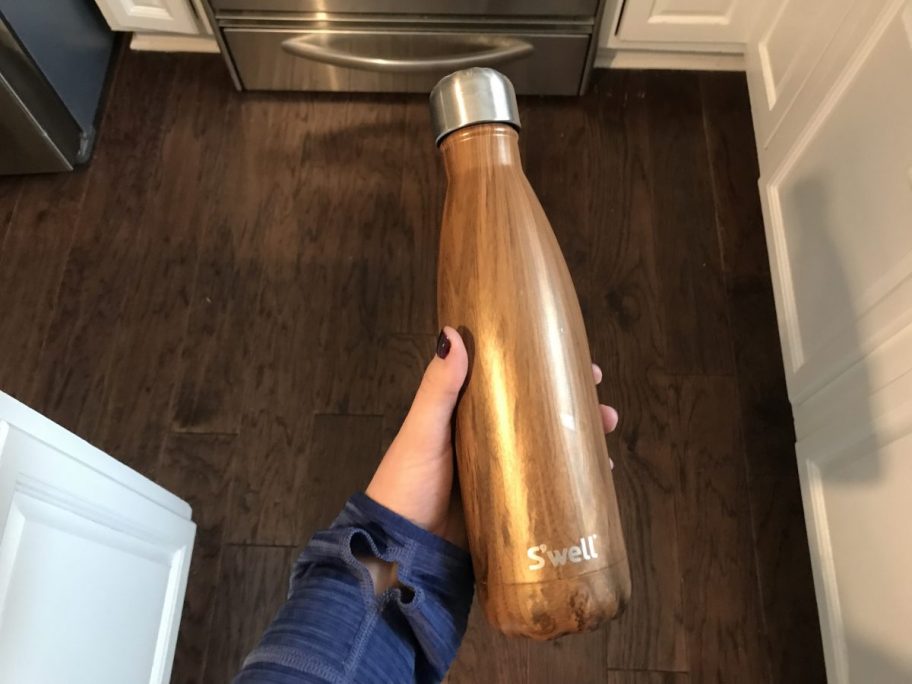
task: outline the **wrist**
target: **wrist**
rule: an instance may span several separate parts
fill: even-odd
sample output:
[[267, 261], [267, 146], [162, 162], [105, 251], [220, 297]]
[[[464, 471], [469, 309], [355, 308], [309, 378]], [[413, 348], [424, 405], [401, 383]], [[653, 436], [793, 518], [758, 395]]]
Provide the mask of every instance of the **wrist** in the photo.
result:
[[362, 554], [356, 554], [355, 557], [367, 568], [372, 580], [375, 595], [379, 595], [391, 587], [398, 586], [397, 567], [396, 563], [383, 560], [370, 555]]

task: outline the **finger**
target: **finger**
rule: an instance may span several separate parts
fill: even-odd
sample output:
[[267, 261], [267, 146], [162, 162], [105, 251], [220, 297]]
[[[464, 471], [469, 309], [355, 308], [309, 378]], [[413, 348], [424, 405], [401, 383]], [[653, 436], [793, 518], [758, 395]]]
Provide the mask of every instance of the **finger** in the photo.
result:
[[601, 368], [596, 364], [592, 362], [592, 370], [595, 383], [597, 385], [601, 383], [603, 375]]
[[612, 407], [600, 403], [599, 407], [604, 430], [606, 434], [615, 431], [619, 421], [619, 416], [616, 410]]

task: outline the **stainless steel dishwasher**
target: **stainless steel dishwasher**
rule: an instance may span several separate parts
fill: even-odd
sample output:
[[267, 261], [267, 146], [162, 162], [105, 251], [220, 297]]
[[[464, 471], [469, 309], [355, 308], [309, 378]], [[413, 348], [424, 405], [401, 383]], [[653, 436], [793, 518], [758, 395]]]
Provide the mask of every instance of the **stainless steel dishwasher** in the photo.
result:
[[112, 51], [113, 36], [94, 3], [83, 0], [0, 0], [0, 175], [67, 171], [88, 160], [95, 139], [95, 121]]
[[471, 66], [493, 66], [508, 76], [520, 94], [573, 95], [584, 91], [595, 50], [596, 33], [604, 0], [545, 0], [492, 2], [484, 0], [379, 0], [326, 2], [318, 0], [208, 0], [207, 10], [238, 89], [250, 90], [386, 92], [428, 92], [444, 74]]

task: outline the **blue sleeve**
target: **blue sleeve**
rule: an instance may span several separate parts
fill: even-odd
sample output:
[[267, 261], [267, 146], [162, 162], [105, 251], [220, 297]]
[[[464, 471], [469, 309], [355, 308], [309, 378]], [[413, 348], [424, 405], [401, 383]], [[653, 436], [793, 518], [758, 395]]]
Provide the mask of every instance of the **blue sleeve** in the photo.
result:
[[[468, 553], [389, 510], [363, 494], [352, 496], [330, 528], [315, 534], [294, 565], [287, 600], [245, 662], [233, 684], [281, 684], [321, 682], [395, 683], [439, 681], [444, 677], [465, 631], [473, 593], [473, 576]], [[376, 597], [369, 572], [354, 554], [371, 555], [397, 564], [398, 585]]]

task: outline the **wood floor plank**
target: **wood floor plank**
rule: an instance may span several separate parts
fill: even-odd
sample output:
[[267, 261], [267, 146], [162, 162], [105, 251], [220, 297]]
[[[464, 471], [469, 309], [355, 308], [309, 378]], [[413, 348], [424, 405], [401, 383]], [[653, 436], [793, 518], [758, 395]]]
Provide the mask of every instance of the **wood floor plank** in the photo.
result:
[[320, 97], [306, 102], [264, 100], [257, 105], [270, 113], [266, 124], [276, 129], [276, 156], [271, 161], [271, 171], [280, 184], [269, 189], [268, 212], [259, 216], [257, 254], [262, 268], [251, 357], [245, 384], [246, 406], [240, 432], [249, 449], [234, 495], [238, 502], [229, 532], [230, 541], [248, 543], [298, 543], [294, 486], [301, 474], [301, 455], [308, 446], [310, 417], [314, 412], [379, 414], [376, 378], [381, 347], [374, 327], [380, 278], [379, 246], [388, 222], [384, 209], [398, 193], [398, 166], [382, 148], [383, 136], [401, 125], [395, 98], [384, 107], [366, 107], [339, 97]]
[[289, 418], [272, 413], [269, 408], [269, 397], [276, 396], [261, 386], [255, 386], [253, 391], [264, 392], [263, 398], [252, 402], [253, 411], [244, 419], [239, 437], [241, 455], [235, 468], [228, 522], [224, 541], [234, 543], [296, 545], [307, 541], [298, 535], [298, 501], [309, 493], [297, 489], [304, 455], [310, 440], [313, 418], [303, 403], [301, 416]]
[[669, 383], [669, 399], [672, 410], [670, 441], [678, 462], [678, 485], [676, 497], [684, 595], [683, 615], [687, 631], [690, 672], [697, 681], [770, 682], [770, 676], [763, 646], [763, 630], [751, 526], [751, 514], [739, 425], [737, 388], [733, 379], [725, 377], [679, 376]]
[[313, 423], [313, 387], [316, 370], [315, 353], [300, 342], [299, 329], [312, 326], [311, 302], [306, 298], [306, 287], [297, 276], [296, 256], [285, 260], [282, 256], [300, 254], [293, 222], [283, 227], [273, 224], [274, 230], [266, 230], [262, 284], [256, 310], [256, 327], [252, 342], [255, 352], [248, 357], [245, 372], [245, 402], [240, 434], [244, 456], [238, 464], [227, 540], [241, 543], [298, 544], [304, 541], [299, 535], [299, 501], [303, 493], [297, 487], [311, 439]]
[[[33, 403], [32, 387], [43, 345], [54, 314], [65, 266], [77, 231], [81, 209], [92, 167], [65, 174], [41, 175], [22, 178], [15, 210], [9, 214], [9, 228], [0, 255], [0, 307], [5, 313], [0, 319], [0, 388], [27, 404]], [[0, 222], [4, 210], [0, 207]]]
[[0, 176], [0, 249], [2, 249], [10, 222], [18, 201], [21, 181], [21, 177], [17, 176]]
[[[210, 157], [209, 164], [217, 171], [205, 215], [199, 218], [208, 228], [200, 238], [199, 260], [181, 363], [181, 374], [175, 394], [172, 429], [179, 431], [233, 433], [240, 431], [245, 407], [251, 362], [261, 349], [258, 303], [266, 259], [263, 235], [273, 226], [294, 225], [289, 186], [293, 183], [300, 160], [300, 116], [308, 110], [303, 105], [297, 117], [289, 105], [274, 108], [298, 124], [290, 130], [287, 122], [280, 122], [268, 96], [231, 94], [212, 126], [224, 136], [221, 146]], [[265, 154], [263, 131], [269, 130], [272, 146], [288, 145], [283, 155]], [[268, 180], [281, 169], [283, 175], [274, 183]], [[275, 199], [282, 200], [278, 211], [273, 202], [275, 190]]]
[[315, 532], [330, 525], [351, 495], [365, 489], [379, 462], [382, 416], [315, 415], [314, 419], [312, 437], [299, 479], [296, 483], [297, 498], [298, 539], [306, 540]]
[[794, 447], [793, 418], [787, 397], [757, 184], [758, 172], [746, 82], [742, 74], [703, 74], [699, 77], [731, 326], [751, 505], [768, 658], [773, 681], [824, 682], [825, 674]]
[[[312, 294], [315, 303], [314, 320], [321, 322], [315, 385], [314, 409], [324, 413], [381, 414], [383, 401], [376, 394], [376, 374], [379, 367], [383, 325], [379, 317], [384, 274], [383, 253], [388, 235], [397, 232], [403, 221], [400, 196], [404, 168], [405, 122], [402, 96], [380, 98], [368, 108], [358, 101], [340, 107], [338, 103], [320, 100], [320, 107], [333, 106], [325, 128], [318, 137], [318, 157], [323, 163], [308, 169], [304, 179], [308, 192], [297, 207], [317, 231], [308, 256], [308, 267], [317, 277]], [[322, 229], [330, 220], [335, 223], [332, 232]], [[431, 280], [425, 287], [434, 287]]]
[[764, 618], [766, 652], [773, 682], [806, 682], [810, 684], [823, 684], [827, 681], [808, 545], [800, 487], [795, 473], [777, 480], [751, 482], [751, 501], [754, 518], [755, 550]]
[[791, 407], [787, 397], [783, 364], [776, 327], [776, 319], [771, 282], [749, 276], [743, 279], [732, 277], [727, 288], [731, 317], [741, 414], [748, 471], [752, 482], [791, 477], [797, 482], [796, 460], [794, 447], [795, 437]]
[[633, 580], [632, 598], [624, 616], [606, 627], [608, 668], [682, 670], [687, 668], [674, 498], [675, 470], [672, 452], [668, 447], [668, 406], [663, 372], [666, 355], [665, 320], [655, 252], [651, 160], [647, 114], [648, 80], [647, 74], [601, 73], [592, 84], [597, 97], [591, 108], [591, 133], [585, 149], [602, 160], [598, 175], [602, 183], [585, 202], [591, 213], [590, 273], [587, 282], [592, 307], [586, 321], [593, 358], [603, 369], [604, 379], [598, 391], [602, 401], [618, 408], [621, 417], [617, 432], [609, 438], [609, 451], [616, 464], [614, 476]]
[[[31, 393], [33, 407], [60, 424], [93, 442], [104, 413], [106, 378], [123, 305], [129, 294], [138, 261], [146, 257], [147, 232], [139, 229], [153, 224], [144, 221], [155, 205], [155, 194], [150, 169], [157, 169], [169, 94], [181, 60], [178, 56], [160, 55], [151, 58], [124, 50], [111, 91], [109, 109], [91, 163], [91, 177], [74, 242], [66, 266], [55, 311], [36, 370]], [[141, 91], [134, 88], [137, 83], [143, 83]]]
[[691, 680], [690, 676], [685, 673], [648, 671], [627, 671], [617, 670], [608, 672], [606, 678], [602, 681], [606, 684], [688, 684]]
[[157, 462], [160, 447], [171, 426], [169, 411], [180, 368], [180, 356], [188, 318], [198, 259], [198, 244], [206, 230], [210, 190], [220, 180], [209, 162], [226, 142], [223, 129], [211, 126], [211, 112], [223, 111], [232, 94], [219, 79], [213, 77], [217, 63], [208, 56], [198, 56], [181, 67], [168, 94], [169, 108], [163, 124], [164, 131], [158, 165], [145, 169], [155, 193], [155, 211], [142, 216], [134, 229], [146, 235], [143, 251], [133, 256], [133, 272], [119, 320], [104, 388], [105, 407], [95, 438], [97, 445], [145, 474]]
[[172, 434], [166, 439], [157, 473], [158, 483], [186, 501], [191, 507], [197, 530], [171, 680], [172, 684], [189, 684], [203, 681], [205, 659], [212, 630], [213, 613], [220, 576], [220, 561], [231, 479], [232, 462], [236, 456], [237, 437], [230, 435], [206, 434]]
[[797, 479], [794, 444], [795, 438], [791, 406], [788, 400], [781, 352], [776, 326], [776, 316], [770, 280], [751, 275], [743, 276], [736, 272], [727, 277], [727, 291], [734, 344], [734, 357], [740, 397], [740, 407], [748, 472], [752, 482], [768, 479], [791, 473]]
[[657, 262], [661, 286], [667, 344], [666, 369], [672, 373], [697, 373], [730, 374], [733, 369], [725, 296], [715, 219], [715, 212], [698, 79], [697, 75], [681, 72], [649, 72], [649, 121]]
[[216, 683], [230, 682], [240, 669], [243, 660], [256, 644], [285, 599], [291, 568], [299, 550], [291, 547], [271, 546], [241, 546], [229, 545], [223, 548], [220, 579], [214, 609], [214, 614], [202, 681]]
[[209, 646], [214, 633], [219, 632], [219, 626], [213, 624], [215, 617], [215, 608], [222, 582], [221, 567], [224, 546], [196, 542], [193, 551], [186, 593], [182, 610], [180, 627], [173, 660], [170, 684], [198, 684], [209, 681], [206, 677], [206, 668]]
[[[681, 565], [673, 491], [668, 472], [672, 453], [668, 446], [649, 438], [641, 440], [634, 432], [609, 441], [610, 452], [615, 460], [615, 480], [633, 584], [631, 599], [625, 614], [606, 626], [607, 664], [612, 667], [660, 666], [679, 671], [688, 670], [688, 660], [684, 609], [686, 588], [681, 585]], [[624, 439], [637, 439], [638, 449], [632, 452]], [[653, 431], [657, 427], [642, 421], [642, 425]]]
[[[595, 178], [606, 180], [604, 175], [606, 160], [591, 147], [599, 123], [587, 108], [573, 99], [529, 97], [523, 98], [520, 106], [523, 126], [520, 142], [524, 170], [550, 221], [570, 271], [585, 316], [589, 308], [590, 290], [585, 285], [589, 267], [593, 232], [599, 228], [599, 211], [607, 210], [600, 198], [593, 198], [595, 188], [588, 182]], [[567, 150], [571, 148], [580, 150], [578, 154], [568, 155]], [[560, 184], [552, 181], [560, 177]]]
[[530, 642], [528, 649], [528, 683], [533, 684], [549, 684], [556, 681], [564, 681], [582, 684], [600, 684], [605, 681], [606, 673], [608, 637], [606, 625], [596, 631], [566, 636], [556, 640], [547, 642]]
[[403, 125], [399, 133], [401, 137], [396, 155], [402, 162], [398, 200], [390, 220], [383, 243], [383, 272], [382, 295], [378, 303], [377, 322], [379, 329], [388, 333], [433, 334], [438, 330], [436, 307], [436, 277], [439, 230], [445, 193], [445, 174], [434, 141], [426, 97], [407, 97], [402, 107]]
[[487, 622], [476, 595], [470, 614], [467, 632], [445, 680], [448, 684], [475, 684], [479, 682], [494, 684], [511, 684], [528, 681], [529, 649], [535, 647], [529, 639], [507, 637], [493, 629]]
[[382, 398], [376, 392], [378, 376], [382, 363], [383, 337], [378, 333], [374, 316], [378, 281], [373, 281], [379, 273], [379, 263], [372, 258], [357, 257], [344, 263], [325, 291], [327, 301], [332, 302], [333, 313], [322, 314], [322, 319], [330, 328], [315, 356], [313, 395], [313, 406], [316, 411], [325, 413], [380, 414], [382, 410]]
[[[246, 240], [232, 233], [236, 225], [209, 219], [207, 235], [202, 238], [197, 280], [194, 285], [187, 332], [182, 350], [181, 373], [174, 400], [172, 429], [180, 432], [223, 433], [237, 433], [240, 429], [245, 397], [245, 355], [250, 353], [260, 277], [259, 264], [244, 247], [237, 246]], [[241, 231], [252, 240], [252, 228], [246, 223]]]
[[[741, 392], [746, 451], [752, 480], [776, 475], [784, 468], [790, 473], [794, 470], [792, 415], [786, 392], [759, 196], [756, 186], [759, 173], [754, 145], [747, 88], [742, 74], [701, 74], [700, 81], [708, 149], [725, 279], [726, 294], [732, 331], [735, 367]], [[785, 446], [785, 451], [764, 449], [766, 439], [772, 438], [776, 447]]]
[[383, 423], [380, 453], [385, 453], [398, 432], [408, 412], [427, 365], [433, 357], [437, 336], [425, 334], [397, 334], [388, 336], [384, 344], [384, 350], [380, 365], [378, 394], [383, 400]]
[[787, 396], [770, 280], [748, 275], [731, 281], [728, 286], [729, 306], [734, 342], [736, 372], [739, 388], [740, 414], [744, 435], [744, 449], [750, 485], [749, 490], [768, 657], [773, 681], [823, 682], [826, 678], [802, 501], [799, 484], [791, 408]]
[[759, 172], [745, 74], [737, 72], [715, 73], [700, 73], [700, 90], [704, 115], [704, 121], [723, 271], [727, 275], [736, 275], [740, 278], [751, 276], [769, 279], [768, 260], [758, 186]]
[[[326, 302], [311, 261], [320, 262], [318, 238], [324, 231], [303, 208], [302, 197], [321, 197], [320, 189], [301, 182], [304, 169], [319, 167], [322, 153], [319, 139], [326, 125], [327, 112], [314, 103], [258, 96], [244, 102], [240, 112], [239, 134], [244, 141], [238, 150], [238, 159], [227, 162], [228, 167], [241, 164], [251, 155], [259, 161], [250, 171], [271, 179], [268, 184], [257, 183], [257, 175], [246, 177], [250, 185], [241, 198], [242, 214], [224, 219], [239, 222], [241, 258], [255, 261], [258, 295], [247, 319], [241, 322], [247, 329], [240, 339], [223, 339], [221, 344], [240, 345], [235, 357], [243, 367], [241, 404], [232, 399], [224, 408], [242, 411], [239, 430], [244, 456], [238, 464], [226, 542], [296, 545], [297, 482], [312, 423], [316, 352], [306, 339], [325, 322], [318, 308]], [[262, 130], [271, 130], [268, 155], [262, 149]], [[248, 222], [253, 231], [247, 234], [242, 222]]]

